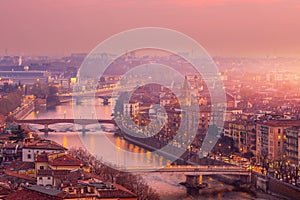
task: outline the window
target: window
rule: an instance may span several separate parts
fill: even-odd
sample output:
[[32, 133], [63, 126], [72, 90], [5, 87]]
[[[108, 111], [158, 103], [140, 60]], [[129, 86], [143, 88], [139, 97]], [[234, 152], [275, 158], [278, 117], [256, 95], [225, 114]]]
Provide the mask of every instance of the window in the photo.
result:
[[31, 159], [31, 154], [28, 154], [27, 157], [29, 159]]
[[39, 180], [42, 180], [42, 177], [39, 177]]
[[43, 170], [44, 168], [44, 166], [40, 166], [40, 169]]
[[46, 178], [49, 180], [52, 178], [50, 177]]

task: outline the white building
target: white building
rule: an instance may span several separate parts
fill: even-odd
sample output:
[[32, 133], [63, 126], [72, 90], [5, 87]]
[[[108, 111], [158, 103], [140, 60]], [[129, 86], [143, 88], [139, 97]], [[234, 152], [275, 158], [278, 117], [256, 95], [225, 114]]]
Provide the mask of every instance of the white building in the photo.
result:
[[35, 160], [36, 155], [44, 152], [47, 153], [52, 153], [66, 151], [67, 149], [55, 142], [50, 140], [44, 140], [30, 141], [26, 141], [26, 139], [22, 150], [22, 161], [25, 162], [34, 162]]
[[139, 109], [139, 103], [137, 102], [133, 103], [124, 103], [123, 110], [124, 108], [123, 113], [125, 115], [134, 115], [138, 113]]
[[54, 183], [53, 180], [52, 170], [39, 170], [37, 173], [37, 185], [46, 186], [53, 186]]

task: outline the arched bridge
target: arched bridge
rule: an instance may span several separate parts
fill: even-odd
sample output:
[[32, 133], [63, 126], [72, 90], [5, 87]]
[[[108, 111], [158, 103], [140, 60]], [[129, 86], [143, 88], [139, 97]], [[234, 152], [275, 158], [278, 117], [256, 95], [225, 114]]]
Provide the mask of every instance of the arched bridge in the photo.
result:
[[25, 124], [34, 124], [47, 125], [61, 123], [69, 123], [83, 125], [98, 124], [96, 123], [107, 124], [116, 124], [114, 120], [112, 119], [27, 119], [25, 120], [15, 120], [16, 123]]
[[96, 90], [86, 91], [81, 92], [77, 92], [62, 94], [58, 95], [60, 102], [67, 102], [73, 99], [77, 102], [75, 103], [80, 103], [83, 99], [88, 98], [99, 98], [103, 99], [103, 103], [104, 105], [108, 105], [109, 103], [109, 99], [112, 98], [112, 93], [113, 89], [100, 89]]
[[126, 168], [122, 170], [133, 172], [154, 172], [175, 173], [196, 174], [207, 175], [239, 175], [248, 176], [250, 173], [250, 171], [242, 167], [236, 166], [230, 166], [226, 165], [216, 166], [218, 165], [212, 166], [202, 166], [182, 165], [178, 165], [176, 166], [171, 166], [159, 169], [157, 170], [154, 166], [153, 168], [149, 167], [146, 167]]
[[211, 175], [227, 175], [231, 176], [233, 181], [240, 181], [243, 183], [250, 183], [251, 179], [251, 171], [241, 167], [237, 166], [202, 166], [196, 165], [198, 166], [185, 165], [183, 166], [180, 165], [176, 166], [171, 166], [159, 169], [158, 170], [153, 167], [153, 168], [149, 167], [143, 168], [138, 167], [134, 168], [126, 168], [122, 169], [122, 170], [134, 173], [170, 173], [174, 175], [177, 174], [184, 174], [186, 177], [186, 182], [189, 186], [196, 187], [200, 184], [201, 186], [202, 182], [202, 176]]

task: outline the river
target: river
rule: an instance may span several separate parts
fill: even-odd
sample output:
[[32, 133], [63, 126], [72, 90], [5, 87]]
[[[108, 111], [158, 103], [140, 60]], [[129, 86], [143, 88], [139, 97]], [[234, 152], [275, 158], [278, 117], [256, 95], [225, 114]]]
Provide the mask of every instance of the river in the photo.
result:
[[[49, 126], [49, 128], [53, 129], [57, 132], [49, 132], [47, 138], [56, 142], [68, 148], [77, 147], [87, 148], [92, 154], [96, 155], [107, 163], [117, 166], [128, 165], [138, 163], [165, 165], [170, 161], [159, 155], [150, 155], [148, 151], [126, 141], [122, 138], [114, 136], [114, 125], [89, 125], [85, 128], [88, 129], [84, 135], [80, 131], [76, 132], [76, 127], [72, 124], [54, 124]], [[154, 172], [156, 173], [141, 173], [147, 183], [160, 194], [162, 200], [171, 200], [206, 199], [256, 199], [249, 194], [242, 192], [238, 192], [232, 191], [232, 186], [224, 184], [211, 177], [204, 177], [203, 181], [207, 183], [209, 188], [224, 190], [228, 192], [217, 192], [216, 194], [192, 196], [187, 194], [185, 187], [180, 185], [179, 183], [184, 181], [185, 179], [184, 175], [173, 175]], [[73, 118], [72, 102], [59, 105], [52, 109], [36, 111], [31, 112], [25, 119], [54, 119]], [[95, 100], [95, 107], [96, 113], [87, 113], [92, 118], [111, 119], [112, 106], [102, 106], [102, 99]], [[116, 150], [108, 150], [110, 145], [115, 145], [120, 149], [137, 153], [129, 156], [123, 156], [122, 151]], [[37, 131], [39, 135], [43, 138], [45, 137], [44, 133], [37, 130], [44, 128], [40, 125], [29, 125], [31, 129]], [[88, 103], [84, 102], [79, 105], [79, 109], [83, 109], [87, 106], [92, 106]]]

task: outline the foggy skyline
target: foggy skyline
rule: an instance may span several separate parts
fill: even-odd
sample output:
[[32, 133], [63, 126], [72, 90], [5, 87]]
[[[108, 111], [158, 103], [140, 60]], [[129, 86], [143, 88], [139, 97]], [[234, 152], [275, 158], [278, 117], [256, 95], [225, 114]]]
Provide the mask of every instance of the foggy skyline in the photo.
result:
[[6, 48], [9, 55], [68, 55], [72, 53], [88, 53], [100, 42], [112, 35], [133, 28], [153, 26], [173, 29], [181, 32], [193, 38], [198, 42], [213, 56], [300, 56], [300, 2], [296, 0], [218, 0], [207, 1], [189, 0], [184, 1], [176, 0], [124, 0], [120, 1], [104, 0], [67, 0], [53, 1], [47, 0], [43, 1], [33, 0], [20, 1], [14, 0], [1, 0], [0, 5], [0, 23], [1, 27], [0, 42], [0, 55], [4, 55]]

